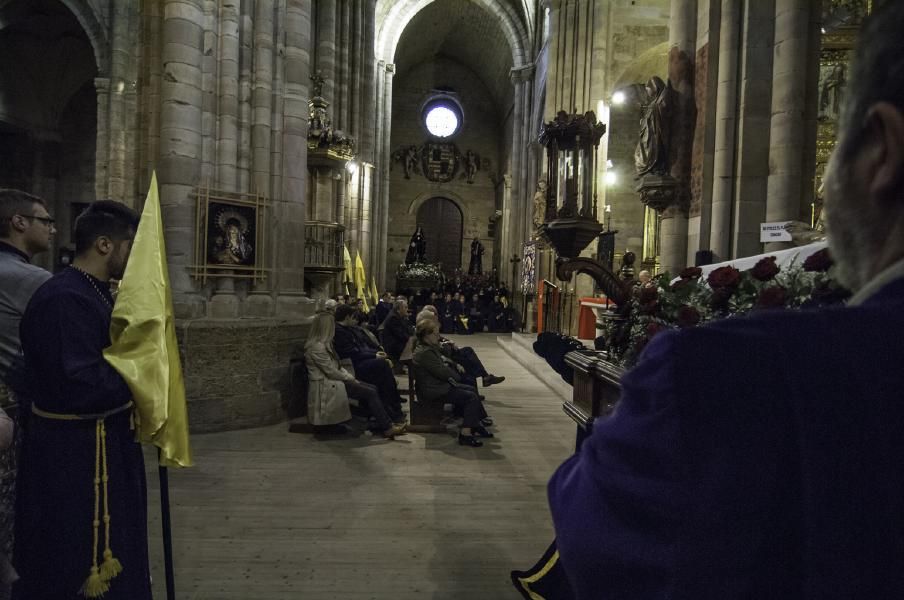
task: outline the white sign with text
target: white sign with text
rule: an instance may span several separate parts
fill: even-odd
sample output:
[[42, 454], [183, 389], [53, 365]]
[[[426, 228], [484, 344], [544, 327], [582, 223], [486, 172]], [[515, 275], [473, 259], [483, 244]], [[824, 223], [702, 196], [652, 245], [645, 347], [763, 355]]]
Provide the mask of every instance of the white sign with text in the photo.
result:
[[790, 221], [785, 221], [783, 222], [779, 222], [761, 223], [761, 229], [760, 242], [787, 242], [792, 241], [791, 233], [786, 229]]

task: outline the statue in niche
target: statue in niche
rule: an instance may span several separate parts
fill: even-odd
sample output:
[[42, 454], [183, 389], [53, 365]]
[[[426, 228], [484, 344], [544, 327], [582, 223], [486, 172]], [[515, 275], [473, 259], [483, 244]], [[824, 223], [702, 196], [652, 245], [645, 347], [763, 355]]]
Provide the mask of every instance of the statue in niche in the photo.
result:
[[669, 175], [669, 155], [670, 125], [672, 108], [671, 95], [672, 90], [671, 85], [654, 75], [645, 86], [636, 86], [641, 101], [642, 112], [640, 136], [635, 153], [635, 164], [637, 177], [640, 178], [648, 174], [663, 176]]
[[482, 274], [482, 257], [485, 251], [483, 246], [478, 237], [474, 237], [471, 244], [470, 255], [470, 259], [468, 271], [468, 275], [478, 274]]
[[547, 182], [542, 179], [537, 182], [537, 190], [533, 197], [533, 201], [532, 222], [534, 226], [535, 236], [539, 234], [539, 227], [544, 224], [546, 217], [547, 195]]
[[319, 69], [314, 75], [310, 76], [310, 80], [313, 82], [312, 91], [312, 97], [322, 96], [322, 92], [323, 86], [325, 79], [322, 75], [322, 73]]
[[472, 184], [476, 173], [479, 168], [479, 156], [471, 150], [467, 150], [465, 157], [465, 174], [467, 181], [467, 183]]
[[824, 119], [835, 120], [839, 117], [842, 95], [846, 82], [844, 64], [835, 64], [830, 67], [820, 87], [819, 112], [819, 118]]
[[406, 264], [420, 263], [425, 262], [426, 246], [426, 241], [421, 226], [418, 225], [409, 243], [405, 261]]

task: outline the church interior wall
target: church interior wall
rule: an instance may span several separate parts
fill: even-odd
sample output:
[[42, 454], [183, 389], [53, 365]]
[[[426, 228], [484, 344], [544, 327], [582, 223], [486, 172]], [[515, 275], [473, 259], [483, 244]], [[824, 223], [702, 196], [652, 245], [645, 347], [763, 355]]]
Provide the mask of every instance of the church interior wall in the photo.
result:
[[391, 143], [393, 151], [412, 145], [422, 146], [430, 138], [424, 127], [420, 112], [423, 103], [436, 88], [448, 88], [455, 91], [461, 103], [464, 115], [461, 130], [451, 140], [462, 154], [470, 150], [480, 156], [480, 168], [475, 175], [473, 183], [467, 183], [461, 164], [455, 177], [447, 183], [430, 182], [422, 175], [413, 173], [406, 179], [401, 165], [394, 162], [390, 176], [390, 219], [387, 264], [388, 285], [393, 286], [393, 275], [404, 260], [409, 239], [418, 223], [416, 210], [409, 213], [412, 200], [425, 195], [448, 197], [449, 192], [462, 199], [462, 210], [464, 221], [461, 263], [463, 271], [468, 268], [469, 242], [477, 235], [486, 251], [483, 257], [484, 270], [489, 270], [493, 264], [493, 240], [488, 234], [490, 219], [494, 216], [497, 204], [494, 180], [499, 178], [503, 130], [498, 108], [488, 90], [476, 73], [455, 60], [442, 58], [421, 63], [406, 73], [397, 74], [394, 84]]

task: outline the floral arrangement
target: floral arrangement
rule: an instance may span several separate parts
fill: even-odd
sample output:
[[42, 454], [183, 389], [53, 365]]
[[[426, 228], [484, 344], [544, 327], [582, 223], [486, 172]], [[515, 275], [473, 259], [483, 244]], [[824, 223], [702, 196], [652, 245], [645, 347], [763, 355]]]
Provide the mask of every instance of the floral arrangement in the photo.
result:
[[409, 264], [400, 264], [397, 274], [397, 279], [416, 280], [429, 280], [442, 282], [443, 278], [443, 274], [438, 265], [430, 263], [419, 263]]
[[684, 269], [674, 283], [668, 273], [657, 276], [645, 286], [635, 288], [631, 301], [620, 309], [616, 316], [607, 320], [603, 336], [610, 360], [624, 366], [631, 366], [652, 338], [662, 331], [693, 327], [712, 320], [743, 315], [752, 311], [778, 309], [796, 309], [840, 303], [851, 294], [834, 281], [831, 269], [833, 262], [826, 248], [811, 255], [801, 264], [793, 264], [783, 270], [778, 267], [775, 256], [766, 256], [750, 269], [742, 272], [731, 266], [718, 267], [703, 279], [701, 269], [695, 266]]

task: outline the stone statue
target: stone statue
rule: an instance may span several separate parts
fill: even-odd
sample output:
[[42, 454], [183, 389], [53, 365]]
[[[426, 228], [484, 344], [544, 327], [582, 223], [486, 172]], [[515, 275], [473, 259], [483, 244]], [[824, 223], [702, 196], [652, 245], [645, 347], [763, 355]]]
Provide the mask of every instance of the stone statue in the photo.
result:
[[534, 226], [535, 236], [538, 235], [540, 226], [545, 223], [546, 217], [547, 195], [547, 182], [542, 179], [537, 182], [537, 190], [534, 195], [533, 200], [532, 222]]
[[474, 177], [479, 167], [479, 158], [472, 150], [467, 150], [465, 157], [465, 173], [469, 184], [473, 183]]
[[644, 87], [637, 86], [643, 109], [641, 124], [640, 136], [635, 153], [635, 164], [637, 177], [640, 178], [648, 174], [663, 176], [669, 174], [669, 147], [670, 123], [672, 107], [670, 96], [672, 90], [671, 86], [658, 77], [654, 75]]
[[835, 64], [822, 83], [820, 91], [819, 110], [819, 118], [834, 119], [838, 118], [840, 112], [841, 98], [846, 82], [844, 68], [843, 64]]
[[313, 83], [312, 90], [312, 97], [322, 96], [322, 91], [325, 80], [322, 75], [321, 71], [318, 70], [314, 75], [310, 76], [310, 79]]
[[482, 256], [485, 251], [482, 244], [476, 236], [471, 243], [470, 256], [470, 261], [468, 271], [468, 275], [481, 274], [482, 272]]
[[417, 146], [411, 145], [404, 151], [403, 160], [403, 166], [406, 179], [410, 179], [412, 173], [417, 173]]
[[406, 255], [405, 262], [407, 264], [411, 264], [425, 262], [426, 246], [426, 241], [421, 227], [419, 224], [411, 238]]

